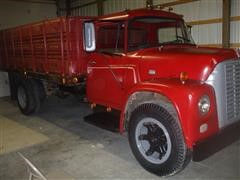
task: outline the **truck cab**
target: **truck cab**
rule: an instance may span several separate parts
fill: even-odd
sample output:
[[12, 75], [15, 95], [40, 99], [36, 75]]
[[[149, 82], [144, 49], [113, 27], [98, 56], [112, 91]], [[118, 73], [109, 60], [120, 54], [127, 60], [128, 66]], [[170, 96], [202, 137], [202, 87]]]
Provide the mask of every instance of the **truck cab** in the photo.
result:
[[233, 139], [239, 138], [239, 133], [232, 134], [233, 130], [239, 129], [240, 117], [240, 72], [240, 63], [238, 54], [232, 49], [198, 47], [194, 42], [188, 29], [181, 15], [159, 10], [147, 9], [139, 9], [100, 17], [92, 23], [94, 39], [94, 47], [90, 54], [87, 70], [87, 97], [91, 104], [104, 106], [121, 111], [120, 126], [120, 132], [128, 131], [129, 141], [132, 150], [136, 158], [144, 168], [153, 173], [164, 176], [176, 173], [183, 169], [192, 157], [197, 161], [204, 159], [213, 153], [212, 149], [219, 149], [224, 143], [215, 143], [214, 148], [206, 145], [218, 141], [223, 134], [231, 135]]

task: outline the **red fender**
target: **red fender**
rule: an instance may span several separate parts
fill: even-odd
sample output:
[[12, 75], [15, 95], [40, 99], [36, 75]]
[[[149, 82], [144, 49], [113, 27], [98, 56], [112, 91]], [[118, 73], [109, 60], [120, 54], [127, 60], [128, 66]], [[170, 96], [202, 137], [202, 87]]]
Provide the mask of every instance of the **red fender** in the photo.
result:
[[[216, 103], [214, 91], [212, 87], [206, 84], [197, 81], [187, 80], [184, 84], [178, 79], [158, 79], [153, 81], [143, 82], [138, 84], [128, 91], [125, 97], [124, 106], [122, 107], [120, 121], [120, 132], [123, 133], [124, 129], [124, 120], [125, 109], [129, 98], [133, 93], [138, 92], [145, 91], [154, 92], [162, 95], [166, 97], [171, 101], [177, 112], [183, 132], [187, 146], [192, 149], [193, 144], [199, 140], [204, 139], [214, 134], [218, 131], [218, 124], [216, 107]], [[198, 108], [198, 104], [199, 100], [203, 95], [208, 95], [210, 99], [211, 104], [210, 111], [205, 115], [201, 115]], [[201, 134], [199, 129], [201, 124], [206, 123], [208, 124], [208, 130]]]

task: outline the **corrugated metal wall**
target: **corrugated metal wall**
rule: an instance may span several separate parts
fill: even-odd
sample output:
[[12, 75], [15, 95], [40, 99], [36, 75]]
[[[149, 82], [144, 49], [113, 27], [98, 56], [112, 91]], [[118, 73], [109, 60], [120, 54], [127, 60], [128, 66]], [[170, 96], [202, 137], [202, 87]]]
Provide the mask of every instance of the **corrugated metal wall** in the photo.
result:
[[[56, 8], [55, 4], [41, 4], [26, 2], [20, 2], [4, 0], [0, 0], [0, 29], [3, 29], [18, 26], [16, 25], [21, 25], [38, 21], [45, 19], [49, 19], [57, 17], [56, 16]], [[8, 73], [0, 71], [0, 97], [9, 96], [10, 94], [8, 77]]]
[[[240, 21], [232, 21], [231, 24], [231, 29], [230, 42], [233, 43], [238, 43], [239, 45], [240, 41]], [[231, 16], [233, 17], [240, 16], [240, 0], [232, 0], [231, 12]], [[240, 46], [240, 45], [238, 46], [239, 48]]]
[[134, 9], [139, 8], [146, 7], [146, 0], [107, 0], [105, 1], [104, 2], [104, 14], [108, 14], [113, 12], [122, 11], [126, 9]]
[[26, 2], [21, 2], [5, 0], [0, 0], [0, 29], [4, 29], [14, 27], [18, 25], [21, 25], [34, 22], [43, 20], [44, 19], [48, 19], [55, 18], [56, 16], [56, 5], [54, 4], [42, 4]]
[[[222, 15], [222, 0], [201, 0], [177, 5], [172, 6], [174, 12], [184, 15], [184, 18], [186, 22], [194, 23], [192, 30], [192, 34], [194, 39], [196, 43], [200, 45], [204, 45], [221, 46], [222, 40], [222, 25], [221, 21]], [[146, 0], [104, 0], [103, 5], [103, 10], [104, 14], [107, 14], [115, 12], [122, 11], [126, 9], [132, 9], [141, 8], [146, 6]], [[70, 15], [85, 15], [96, 16], [98, 13], [97, 8], [97, 4], [91, 3], [95, 0], [71, 0], [71, 7], [73, 8]], [[231, 21], [231, 42], [233, 47], [240, 46], [240, 20]], [[232, 0], [231, 17], [240, 16], [240, 0]], [[154, 5], [173, 2], [177, 0], [153, 0]], [[75, 8], [85, 4], [90, 4], [79, 8]], [[198, 22], [200, 21], [206, 21], [204, 22]], [[211, 20], [208, 22], [209, 18]]]
[[[75, 9], [74, 9], [71, 11], [71, 15], [75, 16], [79, 15], [80, 16], [96, 16], [98, 15], [97, 4], [95, 3], [91, 3], [95, 1], [96, 0], [73, 0], [75, 1], [71, 1], [71, 5], [70, 6], [74, 8], [75, 7]], [[84, 6], [85, 4], [90, 4], [85, 6]], [[77, 8], [78, 7], [81, 6], [83, 7]]]
[[[185, 4], [184, 4], [173, 6], [173, 11], [179, 14], [183, 14], [186, 22], [198, 21], [203, 20], [222, 18], [222, 0], [200, 0], [202, 1], [197, 1]], [[194, 39], [197, 44], [221, 44], [222, 40], [222, 27], [221, 23], [215, 23], [213, 24], [208, 24], [194, 25], [192, 29], [192, 34]]]
[[98, 14], [97, 8], [97, 4], [92, 4], [84, 7], [78, 8], [72, 10], [71, 15], [76, 16], [97, 16]]

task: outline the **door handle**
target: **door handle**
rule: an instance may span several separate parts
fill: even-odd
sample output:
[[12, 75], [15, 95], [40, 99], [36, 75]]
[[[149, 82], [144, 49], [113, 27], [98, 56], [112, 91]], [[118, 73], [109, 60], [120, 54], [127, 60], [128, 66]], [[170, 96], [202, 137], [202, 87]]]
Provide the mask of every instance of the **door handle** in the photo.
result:
[[94, 65], [96, 64], [96, 61], [92, 60], [93, 61], [89, 61], [89, 64]]

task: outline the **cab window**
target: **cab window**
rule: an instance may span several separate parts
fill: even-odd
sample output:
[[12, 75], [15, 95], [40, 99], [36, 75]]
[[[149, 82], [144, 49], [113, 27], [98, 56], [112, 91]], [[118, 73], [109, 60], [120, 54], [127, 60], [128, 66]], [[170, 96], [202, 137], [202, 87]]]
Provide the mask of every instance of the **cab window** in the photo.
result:
[[98, 51], [102, 52], [113, 53], [123, 53], [124, 51], [124, 24], [122, 23], [110, 23], [112, 24], [103, 25], [99, 27], [97, 35], [97, 47]]

